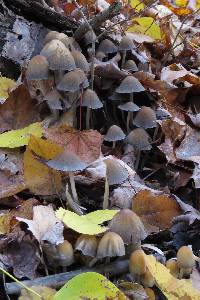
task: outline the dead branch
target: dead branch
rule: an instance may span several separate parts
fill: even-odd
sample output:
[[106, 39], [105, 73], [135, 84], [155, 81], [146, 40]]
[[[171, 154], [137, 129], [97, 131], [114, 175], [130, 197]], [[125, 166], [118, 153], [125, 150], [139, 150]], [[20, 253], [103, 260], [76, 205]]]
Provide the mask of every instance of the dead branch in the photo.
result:
[[[75, 276], [80, 274], [84, 272], [97, 272], [103, 274], [109, 274], [110, 277], [114, 276], [124, 274], [128, 272], [128, 260], [123, 260], [121, 261], [116, 261], [116, 262], [104, 265], [100, 265], [96, 267], [92, 268], [84, 268], [69, 272], [52, 275], [31, 280], [22, 281], [22, 283], [29, 287], [32, 286], [39, 286], [37, 285], [47, 286], [53, 288], [58, 288], [64, 285], [64, 284]], [[9, 294], [20, 294], [22, 287], [13, 281], [12, 283], [7, 283], [6, 286], [6, 292]]]

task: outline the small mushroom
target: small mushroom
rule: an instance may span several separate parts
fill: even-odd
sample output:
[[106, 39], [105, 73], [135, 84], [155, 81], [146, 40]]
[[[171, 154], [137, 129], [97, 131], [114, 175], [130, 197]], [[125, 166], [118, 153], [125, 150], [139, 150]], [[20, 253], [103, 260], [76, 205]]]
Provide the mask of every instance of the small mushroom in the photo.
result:
[[73, 264], [74, 260], [74, 255], [73, 248], [71, 244], [71, 243], [66, 240], [64, 240], [64, 242], [60, 244], [57, 245], [58, 254], [59, 258], [59, 265], [63, 267], [64, 271], [67, 271], [64, 269], [72, 264]]
[[138, 70], [138, 68], [136, 64], [133, 60], [127, 60], [124, 65], [124, 69], [128, 71], [135, 72], [139, 71]]
[[143, 224], [139, 217], [131, 210], [129, 209], [122, 209], [116, 214], [110, 222], [109, 225], [110, 230], [119, 234], [122, 238], [125, 244], [130, 245], [130, 243], [133, 247], [133, 248], [137, 249], [141, 247], [141, 240], [143, 240], [147, 237], [147, 233], [146, 232]]
[[119, 47], [119, 51], [122, 51], [122, 61], [121, 68], [124, 68], [124, 66], [126, 58], [127, 51], [130, 51], [136, 48], [135, 44], [134, 44], [132, 39], [127, 36], [124, 36], [120, 42]]
[[97, 51], [96, 55], [95, 56], [97, 60], [102, 61], [103, 61], [103, 60], [106, 56], [106, 54], [105, 53], [101, 51]]
[[85, 56], [79, 51], [75, 50], [71, 52], [71, 53], [73, 57], [75, 62], [76, 68], [78, 68], [84, 71], [84, 72], [88, 72], [89, 70], [89, 64], [86, 59]]
[[113, 147], [112, 147], [114, 150], [117, 141], [119, 141], [125, 139], [125, 135], [121, 128], [120, 127], [116, 125], [112, 125], [109, 129], [107, 133], [104, 138], [105, 141], [113, 142]]
[[62, 80], [58, 83], [57, 88], [58, 90], [68, 92], [75, 92], [79, 90], [81, 88], [85, 88], [89, 86], [89, 83], [85, 74], [81, 69], [76, 69], [70, 72], [69, 72], [63, 76]]
[[82, 105], [83, 106], [87, 107], [86, 118], [86, 129], [89, 129], [90, 127], [91, 109], [98, 109], [103, 107], [103, 105], [99, 98], [95, 92], [96, 91], [90, 90], [92, 89], [87, 89], [87, 90], [83, 92]]
[[154, 286], [155, 284], [155, 280], [153, 276], [149, 270], [147, 269], [144, 275], [142, 275], [140, 279], [142, 284], [145, 288], [150, 288]]
[[55, 120], [57, 120], [59, 116], [59, 110], [61, 110], [63, 109], [62, 104], [62, 97], [58, 91], [54, 88], [45, 95], [44, 100], [45, 101], [46, 101], [50, 109]]
[[141, 92], [145, 90], [141, 83], [140, 83], [138, 79], [133, 76], [130, 75], [130, 76], [125, 77], [122, 81], [120, 85], [116, 90], [117, 93], [129, 93], [130, 95], [130, 101], [133, 102], [133, 93]]
[[102, 52], [106, 54], [108, 57], [108, 54], [117, 52], [118, 49], [117, 48], [114, 43], [110, 40], [109, 39], [105, 39], [101, 41], [97, 50], [98, 52]]
[[48, 79], [49, 75], [49, 64], [45, 56], [40, 55], [36, 55], [29, 61], [26, 72], [26, 78], [28, 81], [31, 80], [44, 80]]
[[156, 115], [154, 111], [150, 107], [142, 106], [138, 113], [137, 114], [133, 121], [133, 124], [137, 126], [137, 127], [141, 127], [145, 129], [152, 128], [156, 127], [157, 126], [156, 119]]
[[129, 123], [130, 125], [130, 119], [132, 118], [133, 112], [135, 112], [139, 110], [140, 109], [135, 103], [131, 102], [127, 102], [127, 103], [119, 105], [118, 108], [123, 111], [127, 111], [128, 112], [127, 115], [126, 125], [127, 127], [127, 132], [131, 131], [130, 130]]
[[117, 234], [113, 232], [108, 232], [104, 234], [100, 241], [98, 246], [96, 258], [114, 257], [119, 256], [124, 256], [125, 254], [125, 250], [124, 243], [121, 237]]
[[108, 158], [103, 161], [106, 165], [106, 172], [105, 185], [104, 198], [103, 205], [103, 209], [107, 209], [109, 205], [109, 185], [121, 184], [122, 183], [127, 180], [129, 174], [128, 173], [127, 169], [123, 166], [116, 160]]
[[152, 148], [151, 143], [151, 138], [146, 131], [142, 128], [137, 128], [133, 130], [132, 130], [126, 138], [125, 142], [132, 145], [134, 148], [137, 154], [137, 156], [135, 164], [135, 168], [137, 171], [139, 164], [141, 151], [145, 150], [149, 150]]
[[135, 250], [131, 255], [129, 261], [129, 269], [130, 273], [134, 276], [135, 280], [139, 282], [142, 275], [146, 275], [145, 274], [147, 270], [147, 266], [145, 258], [145, 254], [143, 250]]
[[50, 167], [54, 169], [66, 172], [68, 172], [69, 176], [73, 199], [76, 202], [74, 203], [79, 203], [77, 194], [75, 186], [74, 176], [74, 172], [83, 170], [87, 167], [86, 166], [85, 162], [80, 159], [76, 154], [69, 151], [64, 151], [53, 159], [49, 160], [46, 164]]
[[75, 245], [75, 249], [80, 251], [84, 254], [83, 255], [91, 257], [96, 257], [98, 242], [96, 237], [91, 235], [89, 235], [81, 234], [77, 240]]
[[180, 271], [179, 278], [181, 279], [185, 276], [187, 276], [191, 274], [192, 272], [192, 270], [195, 265], [195, 257], [193, 253], [191, 248], [187, 246], [183, 246], [178, 250], [177, 255], [177, 262], [179, 269], [180, 267]]
[[172, 275], [176, 278], [180, 277], [179, 276], [179, 269], [178, 264], [176, 259], [170, 259], [166, 261], [166, 269], [167, 267], [170, 271], [171, 275]]
[[49, 31], [45, 37], [43, 43], [45, 45], [53, 40], [58, 40], [60, 41], [66, 46], [67, 41], [69, 44], [69, 38], [66, 34], [55, 31]]
[[89, 30], [88, 32], [87, 30], [87, 34], [86, 32], [84, 36], [85, 45], [88, 46], [88, 45], [93, 43], [94, 42], [98, 42], [97, 37], [93, 30]]

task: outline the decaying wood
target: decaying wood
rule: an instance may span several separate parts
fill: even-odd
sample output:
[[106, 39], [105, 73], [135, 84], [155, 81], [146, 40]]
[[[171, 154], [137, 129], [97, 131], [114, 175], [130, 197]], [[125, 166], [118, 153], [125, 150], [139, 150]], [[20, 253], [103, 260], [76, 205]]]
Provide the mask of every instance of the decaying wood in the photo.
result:
[[[100, 265], [96, 267], [92, 268], [84, 268], [69, 272], [57, 274], [31, 280], [22, 281], [22, 283], [29, 287], [31, 286], [35, 286], [40, 285], [54, 288], [58, 288], [64, 285], [64, 284], [75, 276], [80, 274], [84, 272], [97, 272], [103, 274], [109, 274], [110, 277], [124, 274], [128, 272], [128, 260], [123, 260], [121, 261], [116, 261], [116, 262], [104, 265]], [[6, 289], [8, 294], [20, 294], [22, 287], [13, 281], [12, 283], [7, 283], [6, 285]]]

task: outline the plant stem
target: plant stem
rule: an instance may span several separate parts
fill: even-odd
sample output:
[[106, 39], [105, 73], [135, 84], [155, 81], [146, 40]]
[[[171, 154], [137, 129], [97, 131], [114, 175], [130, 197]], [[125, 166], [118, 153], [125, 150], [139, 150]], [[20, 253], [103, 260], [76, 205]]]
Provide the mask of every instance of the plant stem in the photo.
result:
[[106, 174], [105, 183], [104, 198], [103, 205], [103, 209], [107, 209], [109, 205], [109, 186], [107, 176]]
[[71, 188], [72, 193], [74, 202], [78, 203], [79, 204], [78, 196], [76, 190], [74, 177], [74, 173], [73, 172], [69, 172], [69, 176]]
[[128, 111], [127, 118], [126, 127], [127, 125], [127, 133], [131, 132], [130, 131], [130, 127], [129, 126], [131, 117], [131, 113], [132, 112]]
[[87, 130], [90, 129], [90, 120], [91, 108], [87, 107], [86, 116], [86, 128]]

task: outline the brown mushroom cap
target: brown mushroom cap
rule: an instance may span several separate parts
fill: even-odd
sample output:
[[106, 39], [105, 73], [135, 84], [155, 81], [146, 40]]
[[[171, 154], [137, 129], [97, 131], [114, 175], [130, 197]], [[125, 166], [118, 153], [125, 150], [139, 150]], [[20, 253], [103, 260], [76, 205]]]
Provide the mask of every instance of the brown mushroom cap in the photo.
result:
[[144, 287], [149, 288], [153, 287], [155, 283], [155, 280], [153, 276], [148, 269], [147, 269], [144, 275], [141, 276], [141, 282]]
[[133, 121], [133, 124], [137, 126], [137, 127], [141, 127], [145, 129], [150, 128], [156, 127], [157, 126], [156, 119], [156, 115], [154, 111], [150, 107], [142, 106], [138, 113], [137, 114]]
[[147, 234], [146, 232], [143, 224], [139, 217], [132, 211], [129, 209], [122, 209], [116, 214], [110, 222], [109, 225], [110, 230], [119, 234], [122, 238], [125, 244], [137, 244], [139, 243], [146, 238]]
[[104, 138], [105, 141], [109, 141], [112, 142], [122, 140], [125, 138], [125, 134], [124, 133], [120, 127], [116, 125], [112, 125], [109, 129], [107, 133]]
[[57, 32], [58, 31], [49, 31], [46, 35], [44, 39], [44, 40], [43, 44], [45, 45], [53, 40], [58, 40], [65, 44], [65, 41], [69, 39], [69, 38], [66, 34]]
[[129, 262], [129, 269], [130, 273], [137, 276], [138, 275], [140, 276], [145, 274], [147, 270], [147, 266], [145, 258], [145, 254], [143, 250], [136, 250], [131, 254]]
[[179, 273], [179, 269], [178, 265], [177, 260], [173, 259], [170, 259], [166, 261], [166, 268], [167, 268], [169, 269], [171, 274], [176, 278], [178, 278]]
[[98, 246], [96, 258], [112, 257], [119, 256], [124, 256], [125, 254], [125, 250], [124, 243], [121, 237], [117, 234], [113, 232], [108, 232], [104, 234], [104, 235], [101, 239]]
[[74, 59], [76, 67], [86, 72], [89, 70], [89, 64], [86, 59], [85, 56], [79, 51], [75, 50], [71, 52], [72, 55]]
[[74, 59], [70, 52], [61, 41], [57, 40], [53, 40], [51, 41], [45, 45], [41, 51], [41, 55], [45, 56], [47, 59], [49, 63], [49, 69], [52, 70], [66, 70], [70, 71], [75, 69], [76, 67]]
[[106, 165], [106, 174], [108, 182], [109, 185], [120, 184], [127, 180], [129, 174], [126, 168], [119, 163], [118, 161], [113, 159], [108, 158], [103, 161]]
[[95, 92], [96, 91], [90, 90], [92, 89], [88, 89], [83, 93], [82, 106], [83, 106], [93, 109], [98, 109], [103, 107], [103, 105], [98, 96]]
[[103, 61], [103, 60], [106, 56], [106, 54], [105, 53], [101, 51], [97, 51], [96, 56], [95, 54], [96, 59], [100, 60], [98, 61]]
[[193, 268], [195, 265], [195, 258], [191, 248], [187, 246], [183, 246], [178, 250], [177, 255], [177, 261], [178, 267], [182, 269], [186, 269]]
[[145, 90], [145, 89], [139, 81], [138, 79], [133, 76], [129, 75], [130, 76], [125, 77], [122, 81], [120, 85], [116, 90], [117, 93], [128, 93], [141, 92]]
[[91, 235], [87, 235], [81, 234], [77, 240], [75, 245], [75, 249], [81, 251], [85, 256], [96, 257], [97, 248], [98, 244], [97, 238], [96, 237]]
[[119, 105], [118, 108], [124, 111], [135, 112], [139, 110], [141, 108], [139, 107], [134, 103], [132, 102], [127, 102], [127, 103]]
[[64, 267], [67, 266], [71, 265], [74, 261], [74, 257], [73, 248], [71, 244], [66, 240], [64, 240], [64, 242], [60, 244], [57, 245], [57, 248], [59, 256], [59, 265]]
[[117, 52], [117, 48], [114, 43], [110, 40], [109, 39], [105, 39], [100, 42], [102, 43], [100, 43], [97, 51], [99, 52], [100, 51], [105, 53], [106, 54]]
[[61, 106], [61, 101], [62, 97], [59, 92], [55, 89], [52, 90], [45, 95], [44, 100], [45, 102], [46, 100], [48, 104], [51, 109], [55, 109], [59, 110], [63, 109], [62, 104]]
[[127, 36], [123, 36], [122, 40], [120, 41], [119, 48], [120, 51], [124, 51], [133, 50], [135, 47], [136, 49], [136, 47], [132, 39]]
[[89, 83], [85, 74], [81, 69], [76, 69], [70, 72], [69, 72], [63, 76], [62, 80], [58, 83], [57, 88], [58, 90], [63, 91], [74, 92], [78, 91], [81, 87], [85, 88], [89, 86]]
[[138, 71], [138, 68], [136, 64], [133, 60], [128, 60], [125, 62], [124, 69], [128, 71], [133, 71], [134, 72]]
[[84, 40], [86, 45], [92, 44], [93, 41], [98, 42], [96, 39], [97, 39], [97, 37], [93, 30], [91, 30], [87, 31], [87, 32], [84, 36]]
[[151, 139], [147, 132], [142, 128], [136, 128], [130, 132], [126, 138], [126, 143], [130, 144], [135, 148], [133, 149], [141, 151], [144, 150], [149, 150], [152, 148], [151, 143]]
[[45, 57], [41, 55], [36, 55], [29, 61], [28, 66], [26, 72], [26, 79], [29, 80], [43, 80], [48, 79], [49, 75], [49, 64], [46, 58], [47, 57]]

